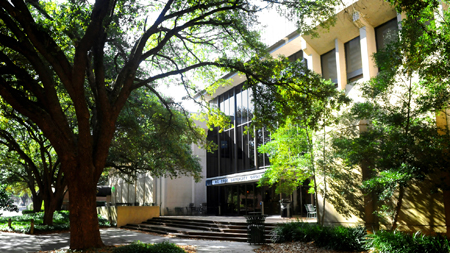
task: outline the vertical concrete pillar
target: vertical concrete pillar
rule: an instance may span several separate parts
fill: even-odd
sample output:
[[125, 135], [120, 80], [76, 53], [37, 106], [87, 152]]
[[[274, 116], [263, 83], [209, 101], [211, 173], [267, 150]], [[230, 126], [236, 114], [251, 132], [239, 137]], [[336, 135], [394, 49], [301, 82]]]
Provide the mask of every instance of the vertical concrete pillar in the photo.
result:
[[361, 17], [359, 13], [353, 13], [353, 22], [355, 26], [359, 28], [360, 32], [361, 53], [363, 73], [363, 78], [367, 80], [371, 78], [376, 76], [378, 72], [378, 69], [374, 60], [372, 56], [376, 51], [376, 45], [375, 32], [374, 27], [369, 24], [365, 19]]
[[347, 72], [346, 67], [345, 50], [344, 43], [340, 40], [336, 38], [335, 40], [335, 44], [336, 60], [337, 72], [338, 86], [340, 90], [344, 90], [347, 84]]
[[319, 74], [322, 74], [321, 63], [320, 56], [312, 46], [303, 39], [302, 40], [302, 50], [308, 57], [307, 56], [308, 62], [308, 68]]

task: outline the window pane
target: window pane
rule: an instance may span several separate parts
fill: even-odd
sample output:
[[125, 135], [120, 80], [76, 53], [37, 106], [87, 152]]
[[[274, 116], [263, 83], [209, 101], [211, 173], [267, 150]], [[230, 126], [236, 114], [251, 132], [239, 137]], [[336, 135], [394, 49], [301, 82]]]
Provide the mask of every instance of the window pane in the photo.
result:
[[223, 99], [224, 109], [222, 110], [220, 110], [226, 114], [224, 115], [229, 115], [229, 105], [228, 92], [226, 92], [225, 94], [224, 92]]
[[231, 123], [231, 124], [235, 124], [234, 120], [235, 112], [235, 103], [234, 94], [234, 90], [233, 88], [230, 92], [229, 90], [229, 105], [230, 111], [229, 109], [229, 114], [226, 114], [229, 116]]
[[237, 146], [237, 169], [238, 171], [242, 171], [244, 168], [243, 149], [243, 126], [239, 126], [236, 130], [237, 130], [236, 136]]
[[302, 60], [303, 58], [303, 51], [301, 50], [297, 52], [288, 57], [290, 61]]
[[241, 86], [238, 86], [236, 89], [236, 124], [239, 125], [243, 123], [242, 116], [242, 95]]
[[[260, 130], [257, 130], [256, 135], [257, 146], [259, 147], [264, 144], [264, 133], [262, 129], [258, 129]], [[258, 169], [264, 166], [264, 154], [258, 151], [257, 154]]]
[[333, 83], [337, 83], [337, 69], [336, 62], [335, 49], [334, 49], [329, 52], [321, 56], [322, 74], [323, 78], [327, 80], [331, 79]]
[[[246, 152], [245, 169], [247, 170], [255, 168], [254, 151], [255, 147], [254, 138], [253, 138], [251, 133], [249, 133], [253, 130], [249, 130], [247, 134], [246, 134], [244, 138], [246, 139], [244, 142], [244, 147], [247, 153]], [[250, 125], [248, 124], [247, 126], [249, 127]]]
[[[218, 150], [216, 150], [212, 153], [207, 151], [207, 177], [214, 177], [219, 175], [218, 166]], [[219, 129], [215, 128], [211, 131], [208, 131], [207, 139], [208, 141], [212, 141], [216, 144], [218, 144], [218, 130]]]
[[387, 44], [388, 44], [394, 41], [398, 38], [398, 26], [397, 19], [395, 18], [379, 26], [375, 29], [377, 46], [377, 50], [379, 51], [385, 48]]
[[[265, 144], [269, 142], [270, 142], [270, 135], [269, 130], [268, 132], [265, 128], [264, 131], [264, 144]], [[267, 154], [264, 154], [264, 166], [269, 166], [270, 164], [269, 158]]]
[[230, 138], [230, 132], [232, 131], [225, 131], [220, 134], [220, 153], [221, 157], [220, 162], [220, 175], [225, 175], [229, 174], [230, 169], [231, 165], [232, 153], [232, 147], [233, 143]]
[[248, 92], [247, 90], [243, 90], [241, 91], [242, 103], [242, 118], [243, 122], [245, 122], [249, 121], [248, 116]]
[[254, 108], [252, 100], [252, 90], [250, 89], [248, 89], [248, 121], [251, 121], [252, 117], [253, 119], [253, 114]]
[[352, 79], [358, 76], [362, 76], [362, 61], [361, 56], [360, 37], [358, 37], [346, 43], [345, 44], [346, 63], [347, 69], [347, 79]]

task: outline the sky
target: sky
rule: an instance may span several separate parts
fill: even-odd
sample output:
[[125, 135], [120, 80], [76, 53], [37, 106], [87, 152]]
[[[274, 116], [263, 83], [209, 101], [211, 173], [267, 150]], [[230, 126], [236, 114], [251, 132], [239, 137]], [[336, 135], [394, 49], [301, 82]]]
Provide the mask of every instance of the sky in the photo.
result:
[[[295, 23], [289, 21], [282, 17], [274, 10], [269, 10], [265, 9], [260, 13], [259, 18], [262, 40], [266, 45], [272, 45], [281, 39], [285, 37], [297, 29]], [[186, 92], [184, 88], [177, 85], [173, 85], [168, 87], [164, 86], [159, 87], [159, 91], [160, 91], [165, 95], [174, 98], [175, 102], [181, 103], [187, 111], [192, 112], [197, 112], [199, 108], [193, 101], [182, 100], [183, 97], [186, 96]], [[203, 89], [209, 84], [202, 84], [198, 84], [199, 88]]]

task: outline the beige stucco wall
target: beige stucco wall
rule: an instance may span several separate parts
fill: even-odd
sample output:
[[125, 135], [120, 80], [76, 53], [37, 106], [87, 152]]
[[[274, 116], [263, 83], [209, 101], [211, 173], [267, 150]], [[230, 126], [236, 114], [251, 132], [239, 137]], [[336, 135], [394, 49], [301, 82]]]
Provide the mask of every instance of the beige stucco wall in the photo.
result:
[[111, 206], [107, 207], [105, 206], [101, 206], [103, 207], [97, 207], [97, 214], [98, 214], [107, 219], [108, 219], [111, 224], [113, 224], [117, 223], [117, 209], [115, 206]]
[[121, 227], [127, 224], [138, 224], [143, 222], [154, 217], [159, 217], [159, 206], [120, 206], [116, 207], [97, 207], [97, 213], [110, 220], [117, 223], [117, 227]]
[[154, 203], [154, 179], [148, 174], [141, 174], [137, 176], [137, 180], [133, 183], [128, 183], [122, 178], [116, 176], [114, 177], [110, 177], [109, 182], [114, 189], [112, 190], [111, 201], [113, 204], [118, 203], [133, 203], [137, 202], [140, 205]]

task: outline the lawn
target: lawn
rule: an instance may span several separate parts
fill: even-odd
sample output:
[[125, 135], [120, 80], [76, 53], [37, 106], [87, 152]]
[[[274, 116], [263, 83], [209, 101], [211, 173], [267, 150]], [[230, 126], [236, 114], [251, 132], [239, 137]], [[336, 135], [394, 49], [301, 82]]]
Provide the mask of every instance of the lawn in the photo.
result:
[[[8, 217], [0, 217], [0, 231], [17, 232], [25, 233], [29, 233], [31, 224], [31, 220], [34, 219], [34, 233], [58, 232], [68, 230], [70, 229], [69, 215], [69, 211], [55, 211], [53, 218], [53, 226], [43, 225], [43, 219], [44, 213], [42, 212], [20, 215]], [[109, 227], [110, 225], [109, 221], [99, 216], [99, 223], [100, 227]], [[8, 219], [11, 218], [12, 222], [12, 230], [8, 226]]]

